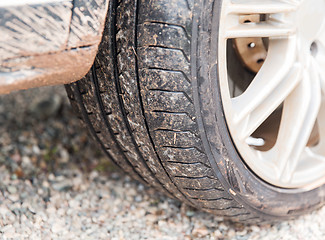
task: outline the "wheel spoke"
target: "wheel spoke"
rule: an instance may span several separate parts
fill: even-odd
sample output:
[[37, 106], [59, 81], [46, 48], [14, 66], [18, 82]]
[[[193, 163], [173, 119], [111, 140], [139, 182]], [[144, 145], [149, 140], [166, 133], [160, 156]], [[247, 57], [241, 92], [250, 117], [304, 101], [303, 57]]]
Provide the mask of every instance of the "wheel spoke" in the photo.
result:
[[227, 10], [231, 13], [246, 14], [267, 14], [276, 13], [291, 12], [296, 10], [298, 6], [297, 2], [295, 1], [272, 0], [263, 0], [265, 1], [257, 0], [244, 0], [246, 1], [240, 0], [235, 0], [237, 1], [232, 1], [232, 2], [229, 6], [229, 10]]
[[322, 35], [318, 38], [319, 40], [316, 45], [317, 46], [316, 48], [315, 59], [317, 63], [318, 70], [320, 75], [322, 87], [323, 92], [325, 95], [325, 28]]
[[315, 150], [317, 153], [323, 156], [325, 156], [325, 119], [325, 99], [323, 99], [321, 105], [319, 113], [317, 118], [318, 126], [318, 130], [320, 138], [320, 140]]
[[[319, 58], [318, 56], [316, 60], [317, 62], [317, 69], [319, 73], [323, 92], [325, 95], [325, 56], [319, 56]], [[324, 49], [325, 51], [325, 48]]]
[[317, 68], [320, 80], [322, 87], [322, 92], [323, 96], [321, 104], [319, 113], [317, 118], [318, 126], [318, 130], [320, 138], [320, 141], [316, 148], [316, 152], [324, 156], [325, 156], [325, 97], [324, 99], [325, 93], [325, 69], [324, 71], [325, 65], [325, 59], [323, 58], [319, 58], [319, 57], [315, 60], [315, 64]]
[[318, 128], [320, 139], [320, 141], [316, 148], [316, 152], [322, 155], [323, 156], [325, 156], [325, 103], [325, 97], [324, 99], [325, 93], [325, 24], [323, 24], [323, 29], [318, 39], [317, 51], [315, 59], [316, 63], [315, 64], [317, 68], [319, 74], [321, 85], [323, 96], [319, 114], [317, 119], [318, 123]]
[[270, 38], [281, 37], [287, 37], [296, 33], [296, 27], [291, 17], [287, 14], [284, 18], [275, 15], [281, 13], [295, 12], [298, 6], [297, 1], [271, 0], [262, 1], [260, 0], [238, 0], [226, 5], [227, 17], [227, 27], [224, 36], [228, 39], [235, 38], [266, 37]]
[[281, 104], [297, 85], [301, 79], [301, 68], [299, 64], [294, 64], [296, 59], [295, 50], [295, 44], [292, 44], [293, 38], [292, 41], [286, 40], [273, 40], [270, 42], [269, 53], [264, 64], [250, 85], [244, 93], [238, 97], [232, 99], [232, 104], [235, 111], [234, 121], [237, 125], [240, 132], [240, 137], [243, 141], [252, 134]]
[[225, 34], [226, 38], [230, 39], [232, 38], [253, 37], [267, 37], [271, 38], [280, 37], [287, 37], [294, 34], [296, 31], [294, 27], [284, 23], [280, 23], [276, 21], [270, 21], [266, 22], [256, 23], [242, 24], [238, 24], [227, 29]]
[[310, 68], [304, 71], [303, 79], [294, 91], [289, 96], [285, 101], [283, 113], [277, 141], [275, 147], [271, 150], [276, 152], [276, 161], [279, 168], [279, 179], [285, 183], [289, 183], [291, 180], [298, 164], [298, 160], [306, 146], [316, 122], [320, 107], [321, 101], [321, 94], [319, 76], [313, 63]]
[[[320, 79], [322, 92], [325, 97], [325, 31], [323, 31], [323, 33], [319, 38], [319, 43], [317, 46], [317, 51], [315, 59], [315, 64], [317, 68]], [[325, 100], [323, 96], [323, 99], [321, 105], [319, 114], [317, 119], [319, 135], [320, 137], [318, 145], [316, 147], [315, 152], [323, 156], [325, 156]]]
[[321, 43], [324, 48], [325, 48], [325, 23], [324, 21], [322, 28], [322, 29], [318, 37], [319, 42]]

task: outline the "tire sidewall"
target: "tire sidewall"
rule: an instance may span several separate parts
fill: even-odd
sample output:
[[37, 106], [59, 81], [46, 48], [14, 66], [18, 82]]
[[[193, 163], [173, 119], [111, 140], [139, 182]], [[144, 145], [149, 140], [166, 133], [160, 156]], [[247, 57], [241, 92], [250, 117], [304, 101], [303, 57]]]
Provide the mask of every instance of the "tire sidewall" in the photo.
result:
[[311, 190], [295, 189], [284, 189], [276, 187], [265, 182], [255, 175], [247, 166], [241, 158], [236, 149], [233, 143], [226, 124], [221, 98], [218, 71], [218, 35], [220, 13], [222, 5], [222, 0], [209, 0], [205, 1], [198, 1], [195, 5], [193, 20], [192, 40], [191, 71], [193, 82], [193, 92], [198, 124], [205, 151], [209, 158], [210, 163], [214, 170], [216, 175], [228, 191], [239, 203], [252, 210], [264, 215], [267, 218], [288, 218], [308, 212], [321, 206], [324, 201], [325, 191], [325, 185]]

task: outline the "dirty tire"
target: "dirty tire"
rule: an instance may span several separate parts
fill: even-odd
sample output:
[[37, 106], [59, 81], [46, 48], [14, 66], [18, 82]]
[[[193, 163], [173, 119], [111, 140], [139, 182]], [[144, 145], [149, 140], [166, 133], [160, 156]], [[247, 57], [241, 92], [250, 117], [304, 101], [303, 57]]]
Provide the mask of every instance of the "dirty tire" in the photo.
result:
[[220, 6], [220, 1], [168, 0], [147, 1], [143, 0], [111, 0], [104, 35], [94, 65], [86, 76], [79, 82], [65, 86], [73, 107], [110, 159], [134, 178], [192, 206], [224, 217], [233, 221], [248, 223], [260, 223], [291, 218], [319, 207], [321, 203], [318, 194], [321, 189], [305, 192], [286, 190], [269, 185], [258, 178], [248, 169], [239, 156], [230, 138], [224, 117], [217, 78], [216, 62], [211, 62], [214, 56], [218, 34], [213, 28], [217, 29]]

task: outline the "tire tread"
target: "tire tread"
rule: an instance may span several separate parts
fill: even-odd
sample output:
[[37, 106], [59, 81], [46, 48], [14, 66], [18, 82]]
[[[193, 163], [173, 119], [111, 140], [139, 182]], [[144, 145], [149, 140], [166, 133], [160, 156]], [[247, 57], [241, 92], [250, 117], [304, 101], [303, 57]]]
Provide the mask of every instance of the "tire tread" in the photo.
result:
[[[94, 137], [100, 144], [109, 157], [134, 178], [152, 186], [157, 189], [190, 205], [237, 221], [244, 221], [249, 218], [253, 222], [257, 219], [246, 211], [241, 204], [234, 200], [231, 194], [223, 188], [210, 164], [201, 140], [196, 120], [192, 89], [190, 69], [191, 55], [190, 56], [191, 19], [194, 2], [190, 0], [180, 0], [176, 1], [164, 0], [151, 1], [149, 5], [145, 0], [128, 0], [116, 1], [111, 2], [103, 39], [94, 65], [90, 73], [79, 82], [67, 86], [67, 91], [73, 106], [86, 124]], [[177, 3], [177, 9], [169, 7], [171, 3]], [[169, 36], [176, 36], [178, 41], [172, 41]]]

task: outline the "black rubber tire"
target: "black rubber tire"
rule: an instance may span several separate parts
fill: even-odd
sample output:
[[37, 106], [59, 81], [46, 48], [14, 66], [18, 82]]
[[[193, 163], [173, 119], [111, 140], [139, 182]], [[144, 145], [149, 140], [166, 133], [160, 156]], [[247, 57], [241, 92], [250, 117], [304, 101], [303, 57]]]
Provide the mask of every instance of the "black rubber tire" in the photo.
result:
[[86, 77], [76, 83], [66, 86], [71, 103], [111, 160], [136, 179], [153, 187], [194, 207], [223, 216], [232, 220], [247, 223], [260, 223], [291, 218], [319, 207], [324, 201], [324, 187], [308, 191], [280, 189], [265, 183], [250, 171], [239, 156], [231, 140], [224, 117], [219, 90], [216, 60], [220, 1], [168, 0], [147, 1], [143, 0], [111, 0], [105, 30], [95, 63]]

